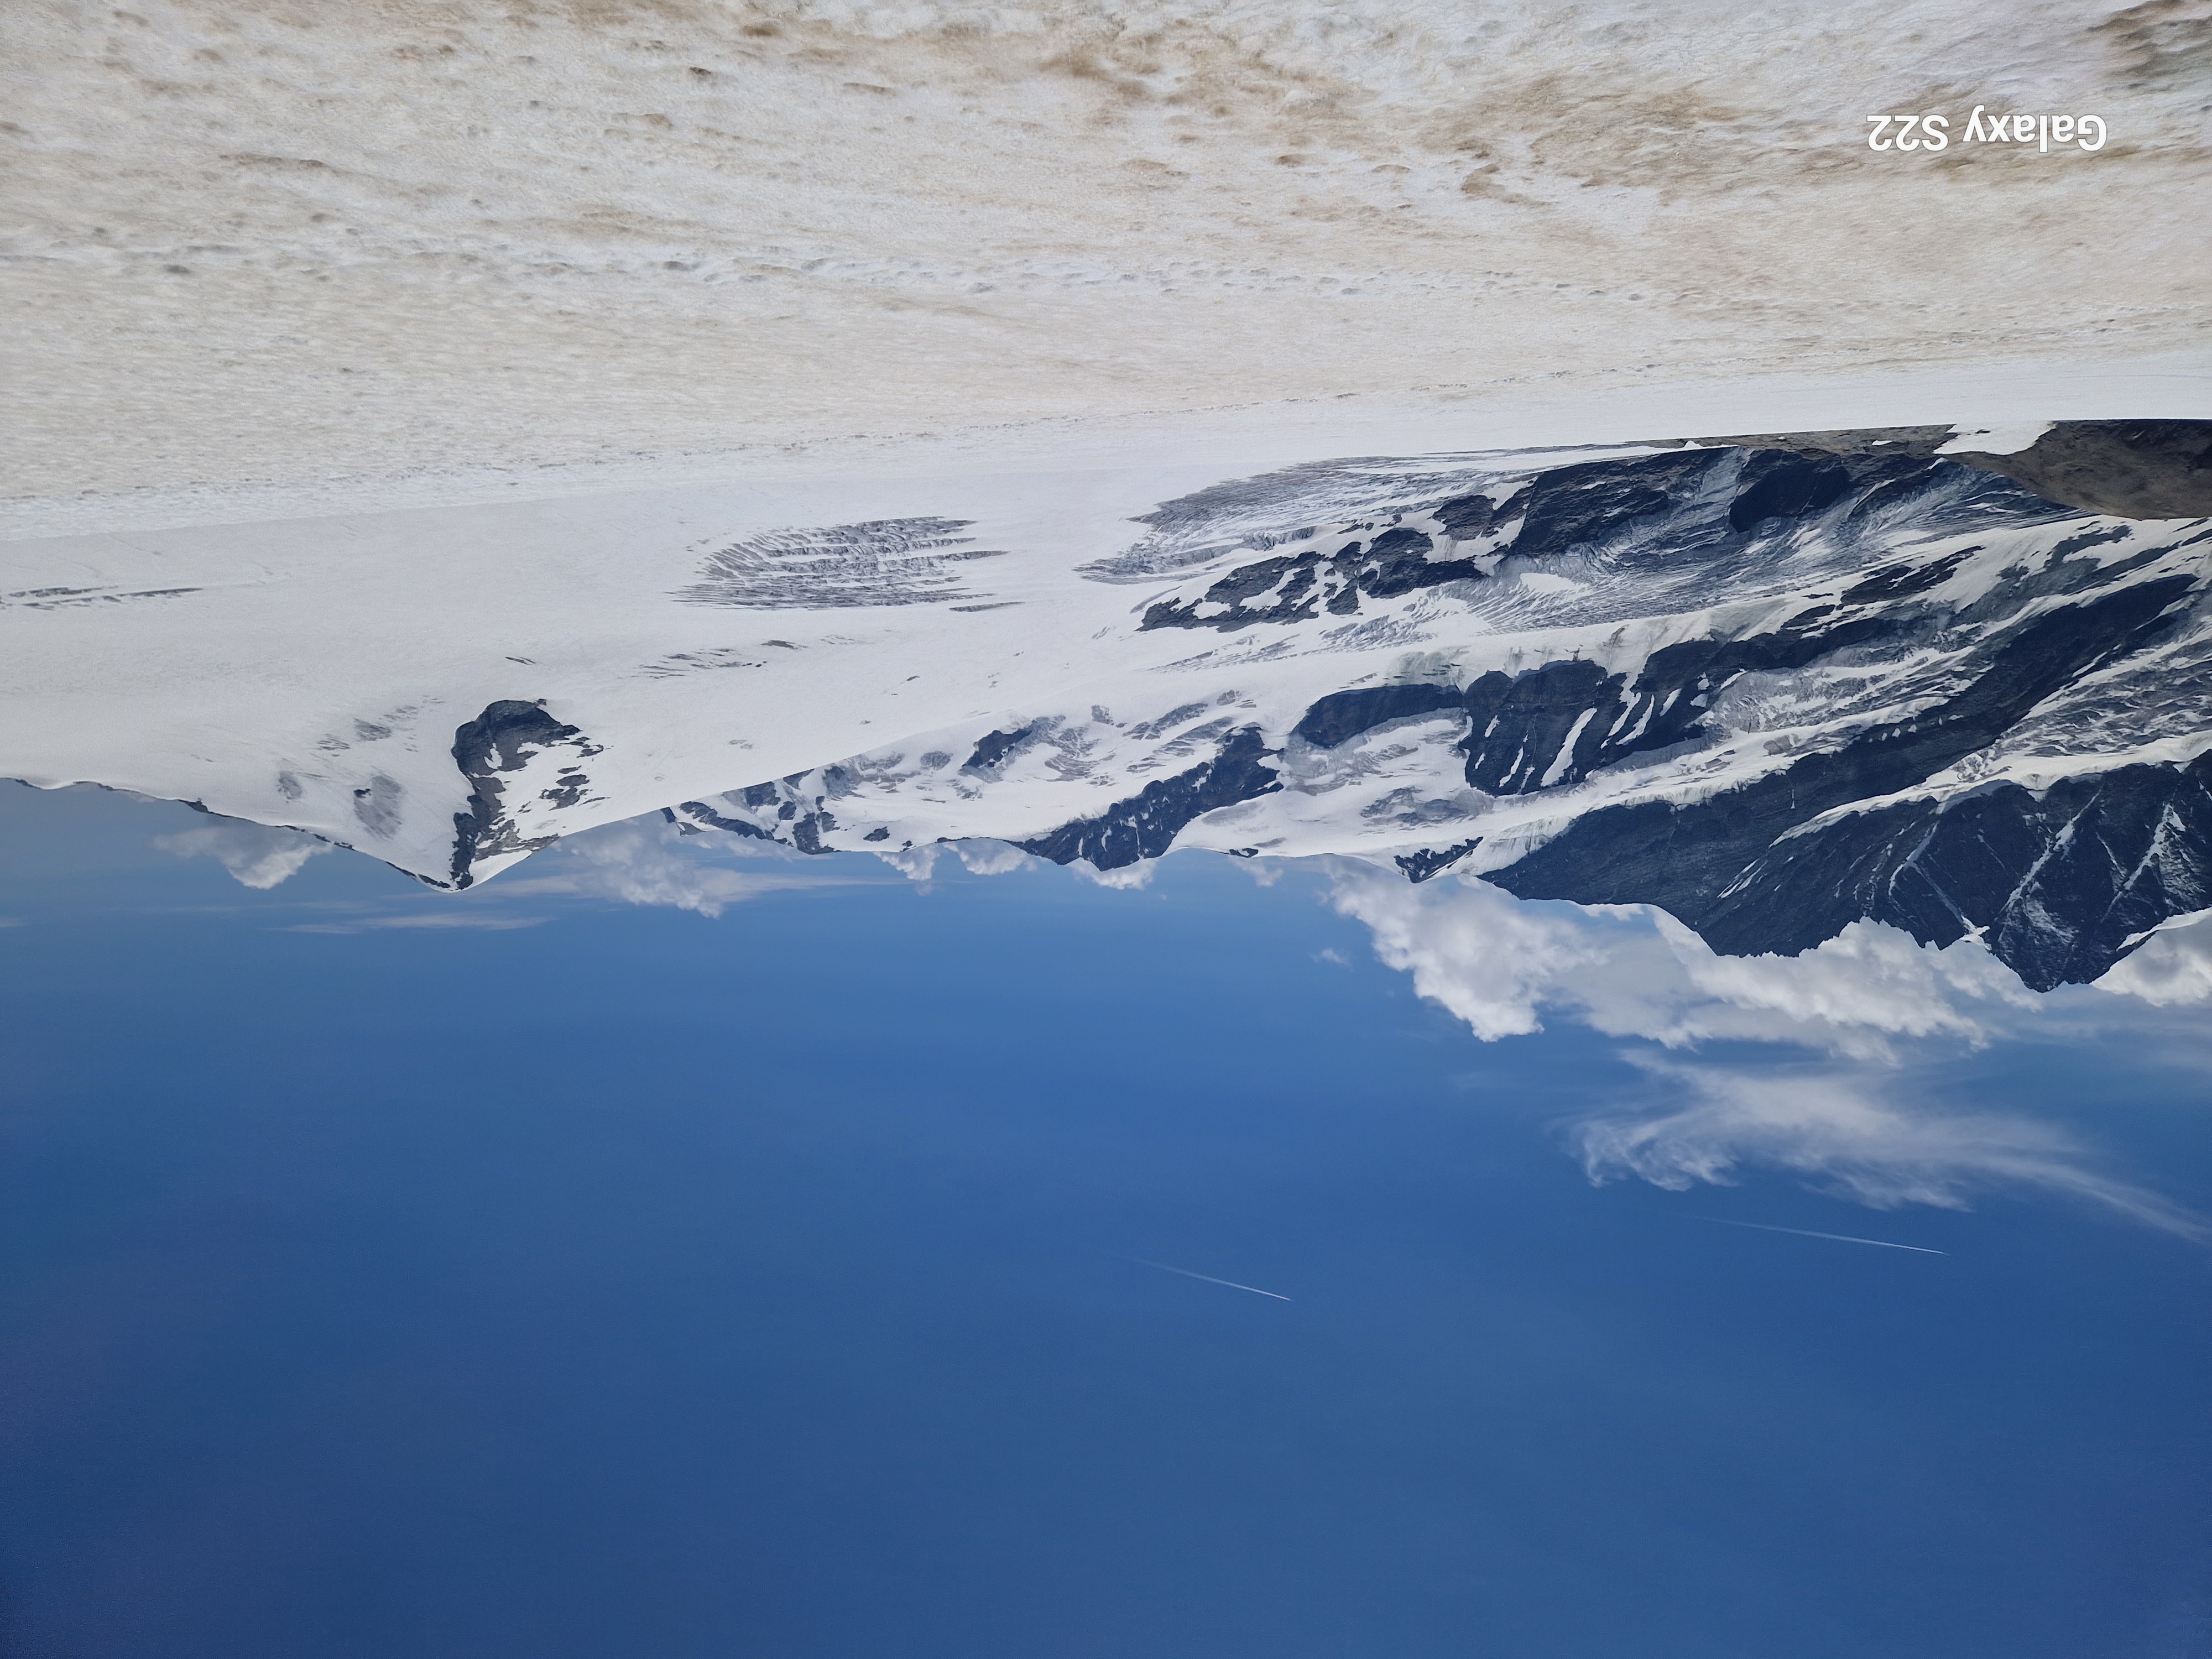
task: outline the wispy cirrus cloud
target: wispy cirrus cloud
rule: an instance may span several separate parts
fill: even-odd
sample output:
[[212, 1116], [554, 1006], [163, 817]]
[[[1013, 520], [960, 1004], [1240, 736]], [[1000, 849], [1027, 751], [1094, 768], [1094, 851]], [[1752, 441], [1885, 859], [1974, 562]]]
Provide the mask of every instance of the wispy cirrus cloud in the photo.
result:
[[349, 934], [386, 930], [442, 929], [510, 931], [540, 926], [550, 918], [541, 915], [514, 915], [475, 908], [465, 910], [418, 912], [383, 915], [365, 915], [340, 921], [295, 924], [278, 931], [319, 934]]
[[2103, 1170], [2094, 1152], [2057, 1125], [2013, 1114], [1952, 1110], [1909, 1097], [1902, 1079], [1830, 1066], [1719, 1066], [1686, 1064], [1647, 1053], [1631, 1055], [1673, 1098], [1650, 1109], [1595, 1115], [1571, 1125], [1570, 1134], [1594, 1183], [1632, 1176], [1671, 1190], [1734, 1183], [1745, 1171], [1765, 1170], [1799, 1176], [1823, 1190], [1883, 1211], [1915, 1204], [1961, 1211], [1977, 1196], [2003, 1190], [2031, 1190], [2075, 1200], [2193, 1242], [2212, 1240], [2212, 1226], [2201, 1216]]
[[[1977, 943], [1924, 946], [1896, 929], [1863, 921], [1799, 957], [1720, 957], [1688, 928], [1655, 909], [1524, 902], [1478, 880], [1455, 878], [1410, 886], [1383, 870], [1348, 860], [1328, 862], [1330, 903], [1370, 928], [1377, 957], [1486, 1042], [1538, 1031], [1547, 1017], [1583, 1024], [1609, 1036], [1661, 1045], [1625, 1052], [1652, 1080], [1655, 1100], [1577, 1121], [1569, 1136], [1594, 1182], [1634, 1176], [1671, 1189], [1732, 1182], [1754, 1170], [1793, 1175], [1823, 1190], [1883, 1210], [1913, 1204], [1956, 1209], [1999, 1189], [2064, 1196], [2180, 1237], [2212, 1242], [2212, 1224], [2169, 1200], [2112, 1174], [2092, 1148], [2055, 1124], [2020, 1112], [1955, 1110], [1922, 1081], [1924, 1061], [2041, 1030], [2062, 1015], [2073, 1035], [2094, 1037], [2094, 995], [2039, 998]], [[2177, 1005], [2212, 998], [2212, 926], [2160, 934], [2100, 985], [2133, 996], [2137, 1020], [2148, 1004]], [[1721, 1042], [1768, 1045], [1763, 1056], [1724, 1066], [1688, 1063], [1672, 1055]]]

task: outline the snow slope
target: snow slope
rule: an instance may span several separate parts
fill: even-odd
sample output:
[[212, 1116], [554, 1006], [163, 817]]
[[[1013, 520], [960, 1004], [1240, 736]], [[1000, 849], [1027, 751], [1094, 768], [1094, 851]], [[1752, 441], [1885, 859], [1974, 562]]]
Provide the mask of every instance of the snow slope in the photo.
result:
[[[1030, 0], [1021, 6], [848, 0], [399, 0], [303, 6], [275, 0], [18, 0], [0, 10], [0, 143], [8, 181], [0, 276], [9, 312], [4, 495], [28, 501], [190, 485], [304, 483], [702, 453], [1109, 416], [1133, 419], [1344, 394], [1523, 397], [1546, 386], [2055, 359], [2082, 367], [2201, 342], [2212, 242], [2203, 85], [2212, 18], [2202, 0]], [[1975, 107], [2101, 116], [2112, 138], [2096, 155], [1954, 143], [1941, 153], [1869, 150], [1867, 114]]]

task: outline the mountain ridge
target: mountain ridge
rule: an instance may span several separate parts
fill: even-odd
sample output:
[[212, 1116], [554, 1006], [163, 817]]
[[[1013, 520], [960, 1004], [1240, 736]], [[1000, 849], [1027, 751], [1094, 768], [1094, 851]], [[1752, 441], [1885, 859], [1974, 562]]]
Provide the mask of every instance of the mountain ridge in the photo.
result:
[[[205, 637], [230, 653], [219, 665], [146, 674], [135, 749], [97, 731], [100, 782], [190, 776], [154, 790], [369, 852], [434, 886], [468, 887], [579, 829], [661, 810], [691, 831], [901, 858], [941, 842], [984, 838], [1110, 873], [1185, 847], [1246, 855], [1352, 854], [1422, 880], [1451, 870], [1527, 896], [1661, 906], [1729, 952], [1797, 952], [1869, 916], [1939, 943], [1974, 935], [2034, 986], [2095, 977], [2162, 920], [2208, 906], [2203, 755], [2212, 745], [2212, 422], [2046, 422], [1999, 454], [1988, 431], [1894, 428], [1315, 462], [1206, 483], [1103, 523], [1044, 487], [1018, 512], [969, 485], [887, 484], [842, 516], [733, 520], [701, 495], [650, 535], [628, 520], [592, 558], [569, 556], [568, 587], [501, 587], [452, 625], [411, 611], [380, 638], [326, 605], [336, 579], [401, 583], [419, 556], [395, 548], [386, 567], [326, 562], [275, 589], [235, 577], [248, 555], [221, 547], [167, 583], [26, 587], [15, 624], [76, 666]], [[715, 785], [798, 728], [823, 762], [731, 787]], [[288, 698], [259, 690], [270, 645], [292, 651]], [[322, 625], [321, 657], [270, 630]]]

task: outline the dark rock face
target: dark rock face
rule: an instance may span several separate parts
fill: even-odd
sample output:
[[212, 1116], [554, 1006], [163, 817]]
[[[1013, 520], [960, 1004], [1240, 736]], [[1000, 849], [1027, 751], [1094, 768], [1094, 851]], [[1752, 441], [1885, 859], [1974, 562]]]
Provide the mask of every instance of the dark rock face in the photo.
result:
[[1511, 550], [1522, 557], [1540, 558], [1620, 534], [1638, 522], [1660, 517], [1692, 496], [1717, 467], [1732, 462], [1726, 452], [1686, 451], [1620, 461], [1599, 461], [1568, 465], [1541, 473], [1498, 513], [1500, 523], [1519, 516], [1522, 522]]
[[1723, 453], [1701, 451], [1575, 465], [1539, 474], [1501, 507], [1480, 494], [1456, 498], [1435, 507], [1440, 534], [1401, 525], [1343, 526], [1337, 533], [1363, 534], [1329, 555], [1313, 550], [1256, 561], [1234, 568], [1192, 602], [1160, 601], [1146, 610], [1142, 629], [1171, 627], [1237, 631], [1256, 623], [1295, 623], [1328, 614], [1357, 615], [1361, 598], [1389, 599], [1489, 574], [1481, 556], [1455, 556], [1455, 538], [1479, 536], [1517, 523], [1510, 550], [1532, 559], [1577, 545], [1669, 511], [1716, 466], [1733, 464]]
[[[1912, 880], [1881, 870], [1893, 844], [1887, 830], [1918, 808], [1845, 817], [1800, 835], [1791, 834], [1833, 810], [1905, 790], [1988, 744], [2043, 698], [2084, 674], [2149, 645], [2166, 625], [2165, 610], [2192, 587], [2187, 578], [2168, 578], [2035, 616], [1986, 647], [1973, 680], [1939, 706], [1700, 802], [1602, 807], [1576, 820], [1559, 836], [1487, 878], [1520, 896], [1662, 905], [1725, 954], [1796, 953], [1824, 941], [1860, 915], [1894, 921], [1925, 942], [1946, 944], [2000, 919], [1990, 898], [1995, 874], [1940, 907], [1924, 897], [1909, 904], [1896, 894], [1936, 890], [1918, 863]], [[2100, 955], [2100, 922], [2114, 899], [2092, 884], [2068, 896], [2045, 891], [2042, 913], [2051, 924], [2032, 950], [2018, 931], [1992, 934], [1990, 947], [2032, 985], [2061, 962], [2067, 975], [2093, 979], [2120, 954]], [[2034, 798], [2018, 789], [1954, 800], [1954, 836], [2009, 809], [2019, 817]], [[1999, 840], [2024, 848], [2036, 836], [2025, 818]], [[1876, 904], [1874, 887], [1887, 881], [1897, 890]], [[2177, 863], [2176, 890], [2190, 884]], [[2146, 784], [2124, 799], [2147, 799]]]
[[1480, 580], [1489, 574], [1481, 558], [1453, 556], [1455, 536], [1472, 536], [1517, 522], [1510, 551], [1531, 559], [1570, 548], [1668, 512], [1717, 465], [1729, 464], [1724, 452], [1699, 451], [1570, 465], [1540, 474], [1501, 507], [1479, 494], [1447, 501], [1435, 514], [1446, 530], [1442, 537], [1404, 526], [1394, 526], [1326, 556], [1316, 550], [1261, 560], [1231, 570], [1194, 602], [1162, 601], [1148, 608], [1140, 628], [1182, 627], [1233, 632], [1257, 623], [1294, 623], [1322, 614], [1357, 615], [1360, 598], [1389, 599], [1459, 580]]
[[1468, 783], [1492, 795], [1513, 794], [1581, 780], [1604, 750], [1608, 729], [1620, 721], [1623, 676], [1609, 675], [1595, 663], [1569, 659], [1510, 677], [1496, 671], [1481, 676], [1467, 688], [1464, 701], [1472, 725], [1462, 744]]
[[1012, 732], [993, 731], [978, 742], [969, 760], [963, 763], [962, 770], [971, 773], [994, 773], [1002, 761], [1034, 732], [1034, 726], [1025, 726]]
[[[690, 801], [682, 803], [682, 811], [690, 817], [715, 829], [745, 838], [774, 841], [774, 836], [751, 823], [720, 813], [704, 803]], [[670, 816], [672, 823], [675, 821], [672, 812]], [[762, 803], [748, 802], [756, 805]]]
[[[1942, 459], [2006, 477], [2046, 501], [2112, 516], [2140, 520], [2189, 519], [2212, 515], [2212, 420], [2056, 422], [2028, 449], [2007, 455], [1955, 450]], [[1929, 427], [1702, 438], [1700, 443], [1785, 452], [1815, 463], [1850, 456], [1883, 455], [1929, 462], [1954, 436], [1953, 428]]]
[[1488, 532], [1497, 517], [1497, 505], [1485, 494], [1470, 494], [1444, 502], [1433, 509], [1434, 515], [1445, 532], [1456, 539], [1473, 539]]
[[[799, 773], [774, 781], [752, 785], [719, 798], [724, 805], [763, 814], [768, 823], [751, 820], [701, 800], [684, 801], [677, 808], [686, 821], [746, 838], [781, 842], [805, 854], [818, 855], [837, 850], [823, 841], [823, 834], [839, 829], [837, 818], [825, 805], [830, 795], [850, 788], [850, 775], [844, 767], [834, 765], [819, 770], [820, 788], [810, 792], [805, 786], [814, 774]], [[887, 834], [868, 839], [888, 840]]]
[[1427, 850], [1396, 857], [1394, 861], [1413, 883], [1418, 884], [1429, 880], [1474, 851], [1481, 842], [1478, 836], [1447, 848]]
[[1771, 518], [1798, 518], [1831, 505], [1852, 486], [1852, 471], [1838, 459], [1811, 459], [1780, 451], [1757, 452], [1747, 464], [1728, 514], [1729, 527], [1739, 532], [1747, 531]]
[[[1388, 599], [1447, 584], [1487, 580], [1503, 558], [1534, 562], [1608, 548], [1625, 569], [1684, 568], [1726, 557], [1763, 537], [1789, 532], [1837, 508], [1849, 521], [1896, 509], [1970, 475], [1966, 468], [1926, 455], [1950, 430], [1938, 428], [1927, 443], [1832, 453], [1774, 438], [1771, 448], [1701, 448], [1575, 464], [1536, 473], [1500, 505], [1482, 494], [1450, 498], [1422, 509], [1437, 529], [1363, 521], [1302, 532], [1327, 544], [1351, 535], [1336, 550], [1286, 551], [1235, 567], [1193, 599], [1164, 599], [1147, 608], [1140, 629], [1185, 628], [1233, 633], [1256, 624], [1293, 625], [1326, 615], [1357, 616], [1363, 599]], [[2048, 519], [2059, 510], [2046, 501], [1990, 480], [1971, 509], [1990, 525]]]
[[[1174, 627], [1235, 631], [1260, 622], [1289, 623], [1311, 620], [1325, 609], [1334, 615], [1356, 614], [1361, 594], [1389, 597], [1454, 580], [1477, 578], [1484, 573], [1474, 561], [1431, 558], [1432, 540], [1426, 533], [1401, 528], [1387, 531], [1370, 543], [1355, 541], [1328, 557], [1315, 551], [1272, 558], [1240, 567], [1214, 583], [1199, 600], [1182, 605], [1164, 600], [1149, 608], [1139, 627], [1144, 629]], [[1224, 607], [1213, 616], [1199, 614], [1205, 605]]]
[[1555, 661], [1511, 677], [1493, 671], [1462, 690], [1444, 685], [1413, 684], [1362, 689], [1318, 699], [1294, 729], [1294, 735], [1322, 747], [1334, 747], [1392, 720], [1457, 708], [1468, 714], [1471, 726], [1462, 743], [1467, 783], [1492, 795], [1514, 794], [1580, 781], [1601, 767], [1698, 738], [1711, 697], [1743, 673], [1793, 669], [1890, 632], [1894, 624], [1878, 617], [1848, 617], [1821, 629], [1837, 607], [1803, 613], [1778, 631], [1738, 640], [1686, 641], [1654, 653], [1633, 683], [1585, 660]]
[[[500, 775], [520, 772], [542, 751], [567, 747], [580, 760], [602, 752], [573, 726], [562, 724], [546, 712], [541, 702], [506, 700], [489, 703], [480, 716], [458, 727], [451, 753], [471, 788], [469, 810], [454, 815], [455, 836], [451, 884], [460, 889], [472, 884], [471, 865], [480, 858], [537, 850], [557, 838], [555, 835], [526, 836], [515, 822], [506, 799], [507, 781]], [[556, 806], [573, 805], [580, 800], [590, 781], [580, 766], [561, 766], [553, 781], [540, 794]]]
[[[1994, 953], [2036, 990], [2099, 978], [2145, 933], [2166, 919], [2212, 905], [2212, 754], [2183, 768], [2142, 764], [2062, 781], [2040, 797], [2012, 783], [1940, 802], [1905, 803], [1853, 814], [1771, 847], [1746, 871], [1741, 884], [1707, 908], [1698, 930], [1718, 951], [1806, 947], [1862, 916], [1897, 925], [1923, 942], [1944, 945], [1978, 930]], [[1788, 933], [1790, 947], [1765, 942]]]
[[1736, 447], [1753, 451], [1781, 450], [1810, 459], [1850, 456], [1900, 457], [1919, 462], [1932, 459], [1939, 448], [1954, 437], [1955, 428], [1947, 425], [1875, 428], [1826, 429], [1785, 434], [1756, 434], [1702, 437], [1695, 441], [1703, 445]]
[[1201, 814], [1279, 790], [1276, 771], [1264, 763], [1267, 754], [1257, 728], [1247, 727], [1233, 732], [1213, 759], [1176, 775], [1149, 783], [1136, 797], [1117, 803], [1098, 816], [1067, 823], [1041, 838], [1014, 843], [1024, 851], [1062, 865], [1084, 858], [1099, 871], [1115, 869], [1165, 854], [1180, 830]]
[[2112, 516], [2136, 519], [2189, 519], [2212, 515], [2212, 421], [2112, 421], [2057, 422], [2027, 449], [2010, 455], [1960, 453], [1962, 462], [2012, 478], [2045, 499]]
[[1394, 720], [1435, 712], [1462, 705], [1462, 693], [1455, 686], [1415, 684], [1346, 690], [1324, 696], [1312, 705], [1293, 730], [1293, 736], [1322, 748], [1333, 748], [1364, 732]]

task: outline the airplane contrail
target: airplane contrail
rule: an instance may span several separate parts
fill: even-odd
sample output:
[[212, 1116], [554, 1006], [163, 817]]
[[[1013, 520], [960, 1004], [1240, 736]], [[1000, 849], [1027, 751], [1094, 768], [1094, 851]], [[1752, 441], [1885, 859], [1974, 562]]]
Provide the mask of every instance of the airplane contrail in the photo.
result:
[[1920, 1253], [1948, 1255], [1944, 1250], [1850, 1236], [1707, 1217], [1698, 1216], [1690, 1218], [1723, 1224], [1839, 1242], [1845, 1242]]
[[1291, 1302], [1293, 1298], [1247, 1285], [1217, 1278], [1148, 1259], [1128, 1257], [1131, 1261], [1206, 1282], [1247, 1291], [1275, 1299]]

